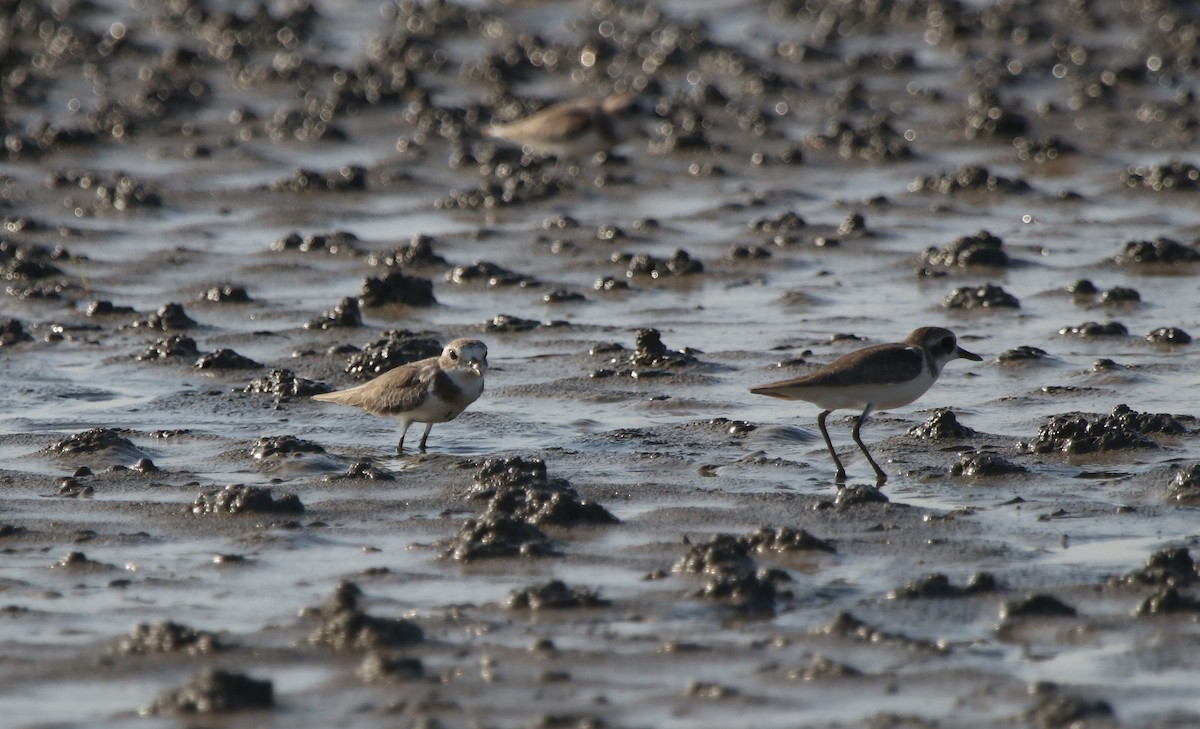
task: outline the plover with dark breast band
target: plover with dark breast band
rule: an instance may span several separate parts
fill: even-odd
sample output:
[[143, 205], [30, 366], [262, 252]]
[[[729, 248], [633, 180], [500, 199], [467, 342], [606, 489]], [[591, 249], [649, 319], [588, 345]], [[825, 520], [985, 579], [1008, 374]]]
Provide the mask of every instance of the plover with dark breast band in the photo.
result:
[[610, 95], [602, 99], [587, 98], [570, 100], [554, 104], [520, 120], [485, 128], [482, 133], [486, 136], [506, 141], [536, 155], [575, 159], [589, 157], [597, 152], [610, 150], [625, 139], [627, 118], [635, 113], [638, 107], [638, 95], [631, 92]]
[[862, 409], [851, 435], [874, 470], [879, 487], [887, 481], [887, 475], [874, 460], [861, 439], [860, 430], [864, 420], [876, 409], [889, 409], [909, 404], [923, 395], [936, 381], [945, 363], [958, 358], [981, 362], [981, 357], [958, 346], [955, 335], [949, 330], [938, 327], [922, 327], [913, 331], [904, 342], [875, 345], [849, 353], [805, 376], [754, 387], [749, 392], [782, 399], [807, 401], [821, 408], [817, 423], [836, 468], [836, 483], [845, 482], [845, 470], [834, 449], [824, 421], [831, 412], [838, 409]]
[[488, 369], [487, 348], [483, 342], [473, 339], [456, 339], [445, 346], [440, 356], [425, 359], [399, 366], [361, 385], [344, 390], [316, 395], [312, 399], [357, 407], [375, 415], [394, 418], [401, 423], [402, 428], [396, 453], [402, 453], [406, 433], [413, 421], [427, 424], [418, 447], [421, 452], [426, 451], [426, 442], [433, 424], [452, 421], [480, 396], [484, 388], [484, 376]]

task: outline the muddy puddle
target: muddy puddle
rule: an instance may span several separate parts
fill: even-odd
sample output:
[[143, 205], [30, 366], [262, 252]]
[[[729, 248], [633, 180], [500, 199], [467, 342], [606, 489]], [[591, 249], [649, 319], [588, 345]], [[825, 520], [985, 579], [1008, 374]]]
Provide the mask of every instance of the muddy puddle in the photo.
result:
[[[13, 2], [0, 15], [4, 153], [0, 154], [0, 364], [6, 383], [0, 430], [0, 725], [27, 727], [942, 727], [1195, 726], [1200, 573], [1193, 562], [1200, 477], [1196, 389], [1200, 324], [1196, 13], [1187, 3], [628, 3], [428, 3]], [[920, 401], [870, 418], [862, 434], [890, 478], [881, 493], [849, 435], [855, 413], [837, 411], [828, 421], [850, 482], [839, 490], [810, 405], [751, 396], [749, 387], [805, 373], [841, 354], [931, 325], [949, 327], [983, 362], [954, 361]], [[395, 454], [396, 423], [308, 398], [431, 353], [458, 336], [485, 340], [491, 365], [484, 395], [455, 421], [433, 426], [427, 453]], [[633, 136], [600, 158], [540, 160], [482, 135], [488, 124], [517, 120], [559, 99], [634, 90], [643, 101]]]

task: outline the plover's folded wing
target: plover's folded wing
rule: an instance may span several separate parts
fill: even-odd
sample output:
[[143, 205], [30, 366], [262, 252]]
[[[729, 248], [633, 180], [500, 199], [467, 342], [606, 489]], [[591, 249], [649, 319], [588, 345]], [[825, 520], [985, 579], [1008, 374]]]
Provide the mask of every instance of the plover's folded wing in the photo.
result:
[[517, 142], [528, 142], [536, 140], [544, 142], [573, 139], [585, 133], [595, 122], [595, 112], [594, 103], [586, 104], [568, 104], [549, 108], [528, 118], [497, 127], [489, 128], [487, 135], [504, 138]]

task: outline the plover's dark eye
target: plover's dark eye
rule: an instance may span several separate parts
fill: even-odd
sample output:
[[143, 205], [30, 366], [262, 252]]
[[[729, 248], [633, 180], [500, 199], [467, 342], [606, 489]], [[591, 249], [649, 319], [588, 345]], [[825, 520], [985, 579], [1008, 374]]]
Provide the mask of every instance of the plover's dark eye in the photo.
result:
[[451, 360], [457, 361], [459, 357], [458, 352], [455, 350], [450, 350], [449, 352], [449, 356]]

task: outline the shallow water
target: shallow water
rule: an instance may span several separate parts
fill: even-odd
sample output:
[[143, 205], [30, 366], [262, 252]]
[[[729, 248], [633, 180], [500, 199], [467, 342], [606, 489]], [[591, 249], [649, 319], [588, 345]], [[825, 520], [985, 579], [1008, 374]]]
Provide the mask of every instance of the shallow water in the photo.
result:
[[[237, 88], [221, 65], [201, 65], [213, 98], [125, 141], [70, 146], [0, 162], [0, 214], [43, 224], [10, 240], [63, 246], [77, 258], [56, 263], [77, 288], [60, 300], [3, 297], [0, 313], [20, 320], [35, 341], [0, 348], [0, 366], [9, 384], [0, 420], [0, 521], [27, 531], [2, 538], [0, 712], [18, 727], [178, 726], [176, 718], [136, 718], [136, 711], [207, 664], [273, 680], [278, 708], [226, 715], [213, 726], [390, 726], [430, 719], [446, 726], [728, 726], [855, 726], [890, 715], [943, 726], [1044, 725], [1031, 684], [1053, 681], [1062, 695], [1109, 703], [1098, 725], [1193, 726], [1200, 711], [1192, 686], [1197, 628], [1190, 615], [1131, 617], [1152, 587], [1105, 587], [1105, 579], [1138, 569], [1154, 551], [1195, 543], [1194, 509], [1168, 499], [1173, 470], [1200, 460], [1196, 431], [1156, 439], [1161, 447], [1090, 457], [1027, 454], [1017, 450], [1055, 413], [1107, 413], [1123, 402], [1137, 411], [1193, 416], [1197, 345], [1151, 345], [1142, 335], [1164, 325], [1200, 334], [1199, 265], [1152, 268], [1112, 263], [1126, 241], [1166, 236], [1192, 245], [1200, 222], [1194, 190], [1157, 193], [1123, 186], [1126, 167], [1196, 160], [1192, 133], [1137, 120], [1137, 109], [1169, 104], [1194, 83], [1186, 74], [1124, 82], [1112, 104], [1069, 109], [1070, 82], [1104, 66], [1084, 65], [1063, 82], [1039, 68], [999, 88], [1040, 138], [1055, 134], [1079, 148], [1055, 166], [1021, 162], [1008, 138], [965, 140], [961, 112], [996, 46], [1031, 65], [1047, 52], [1049, 39], [1014, 45], [993, 37], [926, 45], [920, 22], [848, 35], [823, 58], [794, 62], [771, 54], [772, 43], [810, 38], [812, 23], [780, 18], [764, 3], [665, 4], [665, 23], [701, 18], [711, 37], [795, 82], [786, 92], [753, 94], [719, 51], [663, 72], [654, 101], [712, 83], [731, 101], [699, 104], [718, 149], [652, 154], [644, 136], [624, 144], [615, 160], [555, 168], [568, 187], [550, 198], [486, 210], [446, 209], [435, 202], [480, 184], [475, 165], [450, 166], [453, 146], [433, 130], [415, 152], [397, 152], [397, 138], [415, 139], [408, 99], [339, 115], [348, 141], [240, 140], [228, 114], [245, 105], [263, 117], [296, 105], [297, 83], [279, 80]], [[806, 371], [783, 360], [823, 363], [865, 344], [898, 340], [920, 325], [947, 325], [984, 363], [952, 362], [932, 391], [911, 406], [873, 416], [862, 434], [888, 473], [889, 506], [818, 510], [836, 491], [812, 406], [753, 397], [748, 387]], [[427, 455], [395, 457], [396, 423], [332, 405], [239, 392], [252, 379], [280, 366], [339, 388], [352, 383], [332, 345], [365, 345], [389, 328], [486, 339], [491, 366], [485, 395], [455, 422], [434, 426]], [[443, 543], [484, 504], [462, 498], [482, 457], [544, 457], [549, 470], [622, 519], [620, 526], [547, 529], [563, 556], [460, 563], [442, 556]], [[791, 576], [772, 616], [750, 616], [693, 595], [705, 578], [670, 572], [687, 547], [716, 533], [749, 534], [764, 525], [798, 527], [835, 542], [839, 552], [755, 557]], [[373, 686], [353, 677], [362, 654], [336, 655], [309, 645], [297, 610], [324, 602], [341, 578], [361, 585], [371, 613], [415, 619], [429, 642], [400, 652], [423, 660], [426, 680]], [[433, 280], [437, 307], [365, 310], [363, 329], [307, 330], [302, 326], [382, 272], [364, 254], [398, 248], [421, 233], [450, 264], [411, 272]], [[148, 364], [133, 357], [166, 332], [123, 327], [172, 301], [184, 304], [202, 353], [229, 346], [267, 369], [205, 373], [186, 360]], [[352, 65], [393, 21], [364, 6], [316, 5], [323, 15], [304, 52], [333, 64]], [[812, 141], [835, 117], [865, 122], [883, 112], [912, 138], [912, 160], [850, 161]], [[136, 623], [169, 620], [221, 633], [239, 648], [216, 656], [118, 656], [109, 651]], [[919, 440], [906, 434], [943, 406], [980, 434], [965, 446], [992, 449], [1029, 470], [1024, 474], [974, 480], [947, 475], [963, 444]], [[120, 3], [101, 3], [74, 21], [102, 30], [119, 18], [147, 49], [113, 61], [112, 88], [124, 88], [164, 47], [201, 44]], [[662, 378], [592, 377], [612, 359], [589, 351], [611, 341], [631, 349], [638, 329], [656, 328], [669, 349], [693, 349], [701, 363]], [[438, 105], [478, 105], [488, 90], [458, 70], [497, 48], [496, 40], [443, 29], [446, 65], [417, 73]], [[303, 516], [199, 517], [183, 513], [204, 486], [258, 484], [302, 498]], [[46, 184], [53, 170], [125, 171], [162, 196], [163, 204], [122, 213], [89, 206], [90, 191]], [[1002, 238], [1012, 266], [918, 277], [921, 251], [985, 229]], [[479, 9], [507, 23], [571, 44], [596, 22], [585, 4], [516, 4]], [[555, 578], [599, 590], [611, 607], [534, 613], [504, 609], [508, 592]], [[704, 274], [660, 280], [634, 276], [630, 291], [595, 291], [597, 278], [625, 275], [614, 251], [668, 256], [682, 248], [705, 265]], [[1030, 183], [1030, 193], [910, 193], [910, 182], [971, 163]], [[96, 426], [120, 428], [162, 472], [106, 471], [138, 459], [113, 451], [62, 457], [43, 450], [66, 436]], [[43, 101], [13, 105], [12, 133], [32, 119], [77, 125], [63, 99], [94, 103], [77, 59]], [[957, 599], [890, 600], [888, 592], [936, 571], [960, 586], [977, 571], [995, 574], [1001, 591]], [[301, 167], [325, 172], [350, 163], [369, 167], [365, 191], [297, 193], [267, 189]], [[1120, 38], [1154, 36], [1106, 2], [1109, 30], [1063, 26], [1093, 57], [1134, 55]], [[1079, 610], [1076, 618], [1035, 618], [1001, 631], [1000, 603], [1049, 592]], [[1019, 299], [1020, 309], [952, 311], [942, 305], [952, 289], [994, 282]], [[453, 285], [446, 268], [486, 260], [539, 281], [532, 286]], [[270, 250], [277, 238], [350, 231], [362, 255]], [[249, 455], [256, 438], [282, 435], [316, 441], [327, 453], [261, 460]], [[526, 71], [514, 91], [545, 99], [582, 93], [563, 73]], [[1141, 303], [1114, 306], [1071, 296], [1065, 288], [1081, 279], [1140, 291]], [[813, 633], [844, 611], [899, 639], [874, 641]], [[829, 420], [853, 484], [871, 473], [850, 440], [851, 412]], [[793, 212], [806, 220], [796, 244], [779, 246], [751, 224]], [[862, 671], [859, 677], [790, 678], [820, 654]], [[483, 328], [498, 313], [567, 324], [499, 334]], [[1061, 336], [1063, 326], [1120, 320], [1130, 337]], [[250, 304], [204, 303], [201, 292], [221, 282], [246, 286]], [[365, 457], [397, 480], [328, 480]], [[746, 134], [728, 109], [774, 114], [765, 137]], [[62, 497], [58, 481], [86, 464], [91, 497]], [[1046, 349], [1049, 359], [1006, 365], [997, 355], [1022, 344]], [[917, 68], [888, 71], [865, 54], [908, 51]], [[50, 566], [71, 550], [107, 566], [77, 573]], [[137, 314], [87, 318], [91, 300], [133, 307]], [[804, 164], [750, 162], [800, 143]], [[560, 286], [586, 295], [583, 303], [544, 304], [542, 294]], [[731, 260], [732, 245], [763, 245], [769, 260]], [[852, 79], [864, 83], [863, 101], [847, 104], [837, 96]], [[864, 214], [867, 234], [837, 231], [852, 213]], [[558, 648], [548, 657], [528, 648], [539, 637]], [[718, 417], [758, 426], [737, 436]], [[245, 563], [215, 565], [216, 554], [242, 554]], [[1126, 367], [1096, 372], [1101, 357]]]

